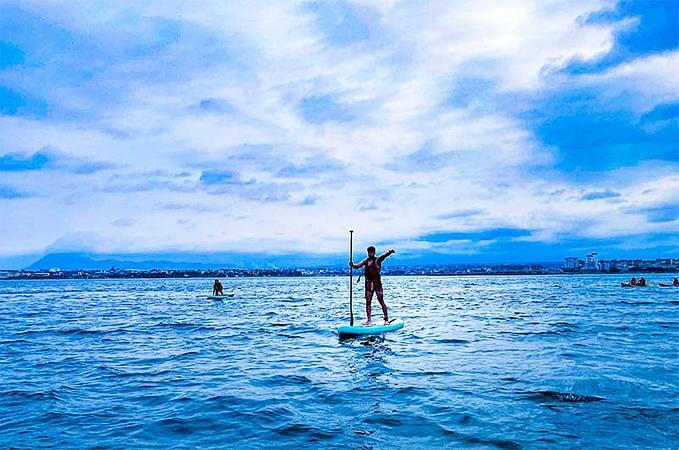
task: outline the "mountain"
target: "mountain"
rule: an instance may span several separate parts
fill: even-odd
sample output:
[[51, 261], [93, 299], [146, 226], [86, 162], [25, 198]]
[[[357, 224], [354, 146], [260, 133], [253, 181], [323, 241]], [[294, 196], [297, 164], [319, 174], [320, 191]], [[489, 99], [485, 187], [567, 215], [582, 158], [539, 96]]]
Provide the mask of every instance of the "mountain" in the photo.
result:
[[340, 261], [343, 265], [346, 258], [338, 259], [338, 255], [289, 255], [241, 254], [232, 253], [214, 254], [172, 254], [150, 255], [139, 254], [123, 255], [101, 255], [77, 253], [52, 253], [44, 256], [27, 267], [26, 270], [48, 270], [54, 268], [58, 268], [62, 270], [102, 270], [111, 268], [144, 270], [155, 269], [165, 270], [210, 269], [226, 268], [243, 269], [300, 268], [309, 267], [336, 267]]
[[[111, 268], [145, 270], [155, 269], [164, 270], [202, 270], [228, 268], [233, 269], [278, 269], [301, 268], [332, 268], [345, 267], [349, 255], [341, 254], [284, 254], [204, 253], [121, 254], [58, 253], [49, 253], [28, 266], [27, 270], [40, 271], [55, 268], [68, 271], [79, 270], [105, 270]], [[508, 262], [509, 258], [503, 260], [489, 261], [477, 255], [448, 255], [432, 252], [425, 254], [403, 252], [389, 259], [385, 266], [416, 266], [461, 265], [485, 263], [495, 264]], [[366, 256], [363, 252], [354, 253], [354, 259], [357, 263]], [[546, 263], [549, 265], [562, 263], [558, 262]], [[525, 263], [528, 261], [516, 261]]]

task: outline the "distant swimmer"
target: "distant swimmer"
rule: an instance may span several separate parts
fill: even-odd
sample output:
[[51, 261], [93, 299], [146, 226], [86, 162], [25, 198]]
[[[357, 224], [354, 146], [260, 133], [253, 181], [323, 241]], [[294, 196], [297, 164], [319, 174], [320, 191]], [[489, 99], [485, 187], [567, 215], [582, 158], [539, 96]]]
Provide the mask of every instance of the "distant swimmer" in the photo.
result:
[[371, 305], [373, 293], [375, 293], [382, 309], [385, 324], [389, 324], [387, 307], [383, 297], [383, 289], [381, 279], [381, 264], [387, 257], [395, 253], [395, 250], [391, 249], [385, 253], [378, 257], [375, 256], [376, 250], [374, 246], [368, 246], [367, 251], [368, 257], [356, 265], [353, 261], [349, 261], [349, 266], [355, 269], [364, 267], [366, 310], [366, 315], [367, 319], [364, 325], [371, 325]]
[[216, 279], [213, 286], [213, 295], [216, 296], [224, 296], [223, 290], [223, 286], [222, 285], [218, 279]]

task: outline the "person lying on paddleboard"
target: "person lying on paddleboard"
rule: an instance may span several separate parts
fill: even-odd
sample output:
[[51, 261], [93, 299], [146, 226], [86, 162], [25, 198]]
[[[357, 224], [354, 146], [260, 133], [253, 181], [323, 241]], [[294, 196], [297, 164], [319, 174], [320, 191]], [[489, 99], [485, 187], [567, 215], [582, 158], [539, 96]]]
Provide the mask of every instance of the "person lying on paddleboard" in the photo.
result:
[[375, 293], [382, 309], [385, 325], [389, 324], [387, 307], [383, 297], [383, 291], [380, 272], [382, 262], [389, 256], [395, 253], [395, 250], [391, 249], [385, 253], [378, 257], [375, 256], [376, 250], [374, 246], [368, 246], [367, 251], [368, 257], [356, 265], [351, 261], [349, 261], [349, 266], [355, 269], [364, 267], [366, 310], [367, 321], [363, 325], [371, 325], [371, 305], [373, 293]]
[[223, 287], [222, 285], [218, 279], [216, 279], [213, 286], [213, 295], [216, 296], [222, 296], [224, 295], [223, 291]]

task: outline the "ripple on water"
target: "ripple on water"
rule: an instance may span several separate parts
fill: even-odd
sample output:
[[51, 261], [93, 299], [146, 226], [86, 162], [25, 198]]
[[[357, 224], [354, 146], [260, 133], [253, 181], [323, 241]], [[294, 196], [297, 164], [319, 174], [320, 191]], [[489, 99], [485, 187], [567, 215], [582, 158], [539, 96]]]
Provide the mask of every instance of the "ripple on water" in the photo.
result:
[[[238, 295], [226, 302], [205, 302], [213, 279], [117, 280], [0, 281], [0, 448], [58, 447], [81, 448], [157, 447], [332, 448], [527, 448], [676, 447], [679, 416], [679, 360], [673, 345], [679, 338], [679, 300], [666, 290], [624, 290], [618, 286], [624, 277], [579, 275], [534, 277], [384, 277], [390, 316], [405, 320], [406, 328], [388, 335], [338, 340], [336, 326], [349, 320], [346, 277], [223, 279], [224, 288]], [[353, 309], [357, 320], [364, 320], [358, 286]]]

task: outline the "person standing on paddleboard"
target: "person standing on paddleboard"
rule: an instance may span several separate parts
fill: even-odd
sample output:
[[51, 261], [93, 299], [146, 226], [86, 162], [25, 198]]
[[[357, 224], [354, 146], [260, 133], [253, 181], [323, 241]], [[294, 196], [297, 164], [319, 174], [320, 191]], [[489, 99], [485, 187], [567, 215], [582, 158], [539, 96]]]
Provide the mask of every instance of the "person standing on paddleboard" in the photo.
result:
[[357, 269], [364, 267], [366, 310], [367, 321], [363, 325], [371, 325], [371, 305], [373, 293], [375, 293], [382, 309], [385, 325], [389, 324], [387, 307], [383, 297], [383, 290], [380, 271], [382, 262], [389, 256], [395, 253], [395, 250], [391, 249], [385, 253], [378, 257], [375, 256], [376, 250], [374, 246], [368, 246], [367, 251], [368, 257], [356, 265], [353, 261], [349, 261], [350, 267]]

